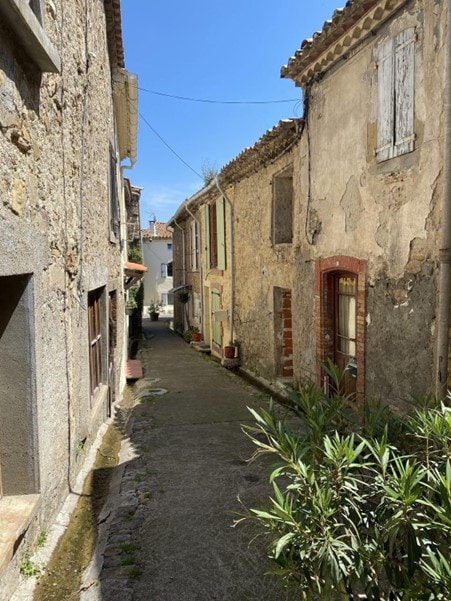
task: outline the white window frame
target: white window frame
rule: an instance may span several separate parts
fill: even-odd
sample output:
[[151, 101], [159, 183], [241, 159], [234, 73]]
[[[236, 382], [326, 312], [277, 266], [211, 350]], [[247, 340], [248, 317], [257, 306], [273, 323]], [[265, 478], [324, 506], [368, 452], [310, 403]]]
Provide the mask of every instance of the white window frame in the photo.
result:
[[414, 119], [415, 28], [411, 27], [404, 30], [386, 41], [379, 49], [377, 62], [378, 72], [377, 141], [376, 155], [377, 162], [381, 162], [415, 150]]
[[34, 0], [34, 10], [30, 5], [30, 0], [1, 0], [0, 5], [0, 14], [11, 28], [19, 40], [26, 53], [42, 72], [47, 72], [58, 73], [61, 69], [61, 60], [57, 51], [51, 43], [44, 30], [42, 22], [42, 12], [43, 5], [42, 0]]

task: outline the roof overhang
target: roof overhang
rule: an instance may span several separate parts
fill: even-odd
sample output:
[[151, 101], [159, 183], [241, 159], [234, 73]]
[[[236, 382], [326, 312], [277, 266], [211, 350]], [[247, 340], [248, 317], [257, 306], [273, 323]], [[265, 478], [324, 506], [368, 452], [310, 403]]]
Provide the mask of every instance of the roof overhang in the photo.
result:
[[131, 168], [135, 164], [137, 155], [137, 138], [138, 116], [138, 80], [137, 75], [132, 74], [121, 68], [117, 68], [113, 70], [113, 94], [116, 116], [119, 151], [120, 160], [130, 158]]
[[281, 78], [291, 78], [297, 86], [301, 87], [333, 65], [340, 59], [348, 55], [350, 51], [377, 27], [385, 21], [410, 0], [349, 0], [344, 8], [335, 10], [331, 20], [325, 22], [321, 31], [315, 33], [312, 38], [306, 39], [302, 42], [300, 49], [289, 59], [288, 64], [281, 68]]
[[126, 262], [124, 265], [124, 276], [125, 280], [124, 285], [125, 290], [127, 290], [142, 279], [144, 275], [148, 270], [146, 266], [138, 263]]

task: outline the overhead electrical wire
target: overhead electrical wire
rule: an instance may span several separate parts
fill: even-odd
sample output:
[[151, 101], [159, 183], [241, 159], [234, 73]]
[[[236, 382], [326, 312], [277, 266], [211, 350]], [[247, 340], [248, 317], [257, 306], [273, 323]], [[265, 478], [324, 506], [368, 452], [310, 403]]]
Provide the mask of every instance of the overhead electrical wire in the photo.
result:
[[187, 167], [201, 179], [204, 179], [202, 175], [200, 174], [192, 167], [172, 148], [155, 129], [143, 115], [139, 111], [139, 115], [144, 122], [151, 130], [169, 150]]
[[294, 102], [298, 102], [299, 98], [293, 99], [272, 100], [264, 101], [227, 101], [208, 99], [186, 97], [182, 96], [165, 93], [144, 88], [138, 87], [139, 91], [150, 93], [156, 95], [170, 98], [180, 100], [194, 102], [214, 104], [235, 105], [254, 105], [277, 104]]

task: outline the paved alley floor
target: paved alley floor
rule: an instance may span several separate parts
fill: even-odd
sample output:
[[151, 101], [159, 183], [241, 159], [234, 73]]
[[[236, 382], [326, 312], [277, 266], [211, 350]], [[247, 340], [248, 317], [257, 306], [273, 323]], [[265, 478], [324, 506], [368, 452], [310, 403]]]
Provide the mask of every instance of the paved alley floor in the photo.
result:
[[264, 542], [249, 544], [255, 533], [249, 525], [233, 527], [234, 513], [240, 511], [239, 497], [246, 506], [256, 507], [259, 498], [270, 492], [263, 461], [247, 463], [255, 447], [241, 430], [241, 424], [254, 422], [246, 406], [258, 407], [266, 404], [258, 391], [208, 358], [198, 353], [169, 329], [168, 323], [147, 321], [145, 327], [146, 340], [138, 356], [143, 363], [144, 378], [135, 385], [134, 394], [141, 397], [133, 412], [127, 446], [124, 452], [114, 508], [105, 517], [109, 526], [85, 580], [81, 601], [281, 601], [289, 598], [274, 577], [264, 575], [273, 566], [265, 559]]

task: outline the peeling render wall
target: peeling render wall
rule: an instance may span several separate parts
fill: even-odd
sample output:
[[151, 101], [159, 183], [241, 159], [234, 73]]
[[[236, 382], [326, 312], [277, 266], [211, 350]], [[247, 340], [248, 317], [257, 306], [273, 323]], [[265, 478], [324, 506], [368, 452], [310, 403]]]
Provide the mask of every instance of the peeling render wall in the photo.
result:
[[[118, 292], [118, 309], [116, 366], [118, 373], [123, 372], [123, 292], [120, 244], [111, 244], [109, 238], [109, 143], [115, 144], [115, 132], [110, 73], [103, 2], [88, 2], [86, 15], [84, 4], [67, 0], [55, 0], [43, 3], [46, 8], [43, 20], [46, 34], [60, 55], [62, 66], [61, 74], [40, 73], [4, 24], [0, 23], [0, 151], [2, 158], [0, 165], [0, 276], [31, 274], [31, 308], [30, 335], [33, 352], [18, 377], [32, 380], [32, 398], [35, 414], [36, 458], [39, 484], [35, 490], [42, 496], [35, 527], [45, 527], [54, 516], [81, 464], [82, 458], [77, 451], [82, 441], [89, 445], [106, 413], [106, 389], [98, 396], [95, 404], [91, 406], [89, 388], [87, 305], [88, 291], [100, 287]], [[120, 395], [121, 377], [116, 377], [116, 395]]]
[[[300, 222], [307, 221], [309, 231], [316, 231], [315, 239], [302, 238], [301, 255], [310, 254], [312, 259], [341, 255], [367, 260], [367, 322], [365, 342], [365, 396], [395, 401], [410, 395], [422, 395], [431, 391], [433, 383], [434, 324], [437, 291], [436, 284], [439, 230], [443, 133], [443, 90], [445, 23], [444, 2], [409, 2], [404, 9], [348, 55], [307, 90], [309, 101], [308, 124], [309, 136], [304, 135], [302, 145], [302, 202]], [[377, 71], [374, 58], [380, 45], [391, 36], [411, 26], [416, 27], [415, 58], [415, 151], [380, 163], [376, 162]], [[315, 345], [309, 345], [300, 363], [303, 370], [315, 369]], [[313, 305], [313, 295], [310, 287], [307, 305]]]
[[[440, 217], [443, 132], [444, 2], [422, 2], [418, 0], [407, 3], [406, 7], [346, 55], [337, 65], [317, 78], [305, 92], [308, 102], [305, 127], [300, 142], [273, 163], [235, 184], [230, 193], [234, 203], [235, 309], [235, 335], [241, 343], [240, 358], [244, 367], [269, 380], [277, 378], [280, 353], [274, 302], [274, 288], [292, 290], [293, 359], [294, 381], [305, 381], [317, 378], [319, 337], [325, 335], [318, 326], [315, 267], [319, 259], [340, 256], [366, 261], [366, 307], [364, 335], [364, 393], [367, 398], [380, 398], [402, 407], [402, 399], [424, 395], [432, 391], [437, 293], [437, 266]], [[380, 163], [376, 163], [377, 70], [375, 64], [378, 49], [389, 37], [411, 26], [416, 27], [415, 58], [415, 151]], [[272, 183], [274, 175], [293, 167], [293, 240], [291, 244], [272, 245]]]

